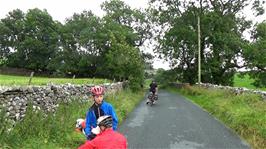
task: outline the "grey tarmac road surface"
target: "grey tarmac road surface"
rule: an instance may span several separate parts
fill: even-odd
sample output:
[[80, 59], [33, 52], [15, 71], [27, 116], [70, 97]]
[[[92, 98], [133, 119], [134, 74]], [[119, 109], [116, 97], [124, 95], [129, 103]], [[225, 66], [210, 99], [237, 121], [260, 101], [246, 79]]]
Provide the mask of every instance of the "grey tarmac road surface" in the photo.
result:
[[119, 128], [119, 131], [127, 137], [128, 143], [128, 148], [147, 149], [161, 148], [180, 149], [249, 149], [250, 147], [246, 142], [242, 140], [231, 130], [226, 127], [219, 121], [209, 114], [194, 104], [183, 97], [177, 94], [170, 93], [161, 89], [159, 92], [159, 101], [152, 107], [145, 104], [146, 100], [143, 100], [140, 104], [128, 117]]

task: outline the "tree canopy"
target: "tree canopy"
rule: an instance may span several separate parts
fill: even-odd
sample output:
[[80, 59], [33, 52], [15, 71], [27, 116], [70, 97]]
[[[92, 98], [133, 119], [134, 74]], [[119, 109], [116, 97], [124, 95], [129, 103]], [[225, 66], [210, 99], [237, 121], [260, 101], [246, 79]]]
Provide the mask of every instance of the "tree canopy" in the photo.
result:
[[266, 85], [266, 23], [265, 21], [261, 23], [256, 25], [256, 28], [254, 29], [252, 37], [253, 41], [245, 49], [243, 53], [244, 53], [245, 63], [246, 61], [247, 68], [251, 69], [249, 70], [252, 70], [247, 73], [255, 80], [254, 85], [260, 87], [265, 87]]
[[1, 59], [0, 64], [3, 66], [24, 68], [40, 72], [45, 72], [56, 76], [61, 75], [65, 76], [72, 75], [83, 77], [101, 77], [119, 80], [129, 80], [133, 89], [138, 89], [142, 83], [144, 78], [144, 74], [145, 62], [147, 54], [139, 49], [147, 39], [151, 37], [148, 18], [144, 12], [140, 10], [132, 8], [120, 0], [105, 1], [100, 7], [107, 13], [103, 18], [98, 17], [90, 11], [84, 11], [80, 13], [76, 13], [72, 16], [66, 19], [65, 25], [52, 19], [46, 10], [41, 10], [37, 8], [28, 10], [26, 14], [19, 9], [9, 12], [6, 18], [1, 19], [0, 24], [0, 50]]
[[[156, 39], [159, 43], [154, 52], [156, 52], [170, 60], [172, 66], [178, 74], [178, 80], [185, 82], [194, 83], [197, 81], [198, 57], [197, 18], [200, 17], [201, 39], [201, 46], [202, 82], [226, 85], [233, 85], [233, 78], [237, 68], [242, 68], [238, 61], [239, 57], [243, 57], [243, 51], [249, 42], [243, 37], [243, 32], [251, 28], [252, 22], [246, 19], [242, 14], [245, 8], [249, 6], [250, 2], [249, 0], [224, 0], [220, 1], [214, 0], [187, 1], [173, 0], [151, 0], [150, 11], [152, 14], [154, 22], [161, 27], [161, 32], [157, 34]], [[260, 15], [264, 13], [262, 6], [261, 6], [264, 2], [256, 0], [252, 3], [252, 7], [256, 15]]]

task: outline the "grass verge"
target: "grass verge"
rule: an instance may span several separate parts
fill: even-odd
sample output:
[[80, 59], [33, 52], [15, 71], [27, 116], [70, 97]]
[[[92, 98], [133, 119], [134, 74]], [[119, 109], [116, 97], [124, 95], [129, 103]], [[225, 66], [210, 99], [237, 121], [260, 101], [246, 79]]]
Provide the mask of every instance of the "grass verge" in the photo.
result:
[[180, 93], [186, 97], [193, 102], [197, 104], [219, 119], [232, 129], [239, 135], [247, 141], [253, 148], [258, 149], [266, 148], [266, 101], [261, 98], [260, 96], [252, 94], [247, 94], [235, 95], [229, 91], [214, 89], [204, 89], [199, 87], [193, 86], [193, 87], [189, 86], [179, 90], [171, 88], [169, 90]]
[[[49, 114], [46, 116], [41, 112], [34, 112], [32, 108], [27, 109], [27, 113], [25, 118], [21, 121], [16, 123], [16, 124], [12, 131], [8, 132], [7, 130], [10, 124], [7, 122], [3, 121], [3, 114], [0, 118], [0, 123], [1, 127], [0, 132], [0, 148], [11, 149], [22, 148], [29, 149], [33, 148], [54, 149], [59, 149], [61, 148], [68, 149], [76, 148], [80, 145], [84, 143], [85, 137], [80, 133], [75, 132], [74, 128], [75, 126], [75, 122], [77, 118], [84, 118], [86, 113], [92, 102], [83, 103], [75, 102], [60, 104], [59, 108], [55, 114]], [[106, 97], [107, 102], [110, 102], [114, 107], [116, 111], [117, 115], [119, 119], [119, 124], [121, 124], [122, 120], [126, 118], [126, 117], [143, 98], [144, 92], [133, 93], [129, 90], [125, 90], [116, 94], [111, 94]]]

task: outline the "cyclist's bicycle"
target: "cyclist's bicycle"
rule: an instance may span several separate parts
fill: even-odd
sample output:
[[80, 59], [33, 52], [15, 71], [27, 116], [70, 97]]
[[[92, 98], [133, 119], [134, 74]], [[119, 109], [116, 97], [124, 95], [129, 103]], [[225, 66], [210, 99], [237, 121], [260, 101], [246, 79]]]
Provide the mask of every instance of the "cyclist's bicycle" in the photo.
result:
[[148, 99], [146, 104], [150, 104], [151, 107], [154, 103], [155, 105], [155, 103], [158, 99], [158, 95], [151, 92], [150, 93], [148, 96]]

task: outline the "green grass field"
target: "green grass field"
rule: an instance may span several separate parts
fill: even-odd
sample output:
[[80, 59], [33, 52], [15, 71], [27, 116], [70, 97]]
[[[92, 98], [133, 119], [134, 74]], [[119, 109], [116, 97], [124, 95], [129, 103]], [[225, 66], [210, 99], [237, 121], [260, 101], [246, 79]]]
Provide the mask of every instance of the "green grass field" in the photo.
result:
[[[31, 85], [45, 85], [49, 83], [58, 84], [63, 84], [67, 83], [76, 84], [100, 84], [104, 83], [111, 82], [111, 80], [102, 79], [84, 78], [78, 78], [74, 79], [70, 78], [57, 78], [37, 77], [33, 77], [31, 81]], [[28, 85], [29, 81], [30, 78], [25, 76], [21, 76], [5, 75], [1, 75], [0, 73], [0, 85], [10, 86], [15, 85]], [[252, 79], [247, 75], [246, 74], [243, 78], [238, 75], [240, 74], [236, 74], [234, 78], [234, 86], [237, 87], [245, 87], [251, 89], [255, 89], [266, 90], [266, 88], [257, 88], [253, 85], [251, 84], [255, 81]], [[152, 81], [150, 80], [146, 80], [144, 85], [146, 86], [144, 87], [148, 87], [148, 84]]]
[[[84, 78], [81, 79], [79, 78], [74, 79], [70, 78], [56, 78], [38, 77], [33, 77], [31, 81], [31, 85], [47, 85], [47, 83], [60, 84], [70, 83], [73, 84], [100, 84], [104, 83], [111, 82], [110, 80], [102, 79]], [[29, 81], [30, 78], [25, 76], [19, 76], [5, 75], [1, 75], [0, 73], [0, 85], [10, 86], [15, 85], [20, 85], [25, 86], [23, 85], [28, 85]]]
[[253, 85], [251, 84], [255, 81], [248, 76], [249, 75], [245, 75], [242, 79], [239, 75], [240, 74], [236, 74], [234, 78], [234, 86], [237, 87], [245, 87], [251, 89], [255, 89], [257, 88]]
[[245, 87], [249, 89], [262, 90], [266, 90], [266, 88], [257, 88], [253, 85], [251, 84], [255, 81], [253, 79], [248, 76], [250, 75], [244, 75], [244, 77], [240, 77], [239, 74], [235, 74], [234, 79], [234, 87]]

